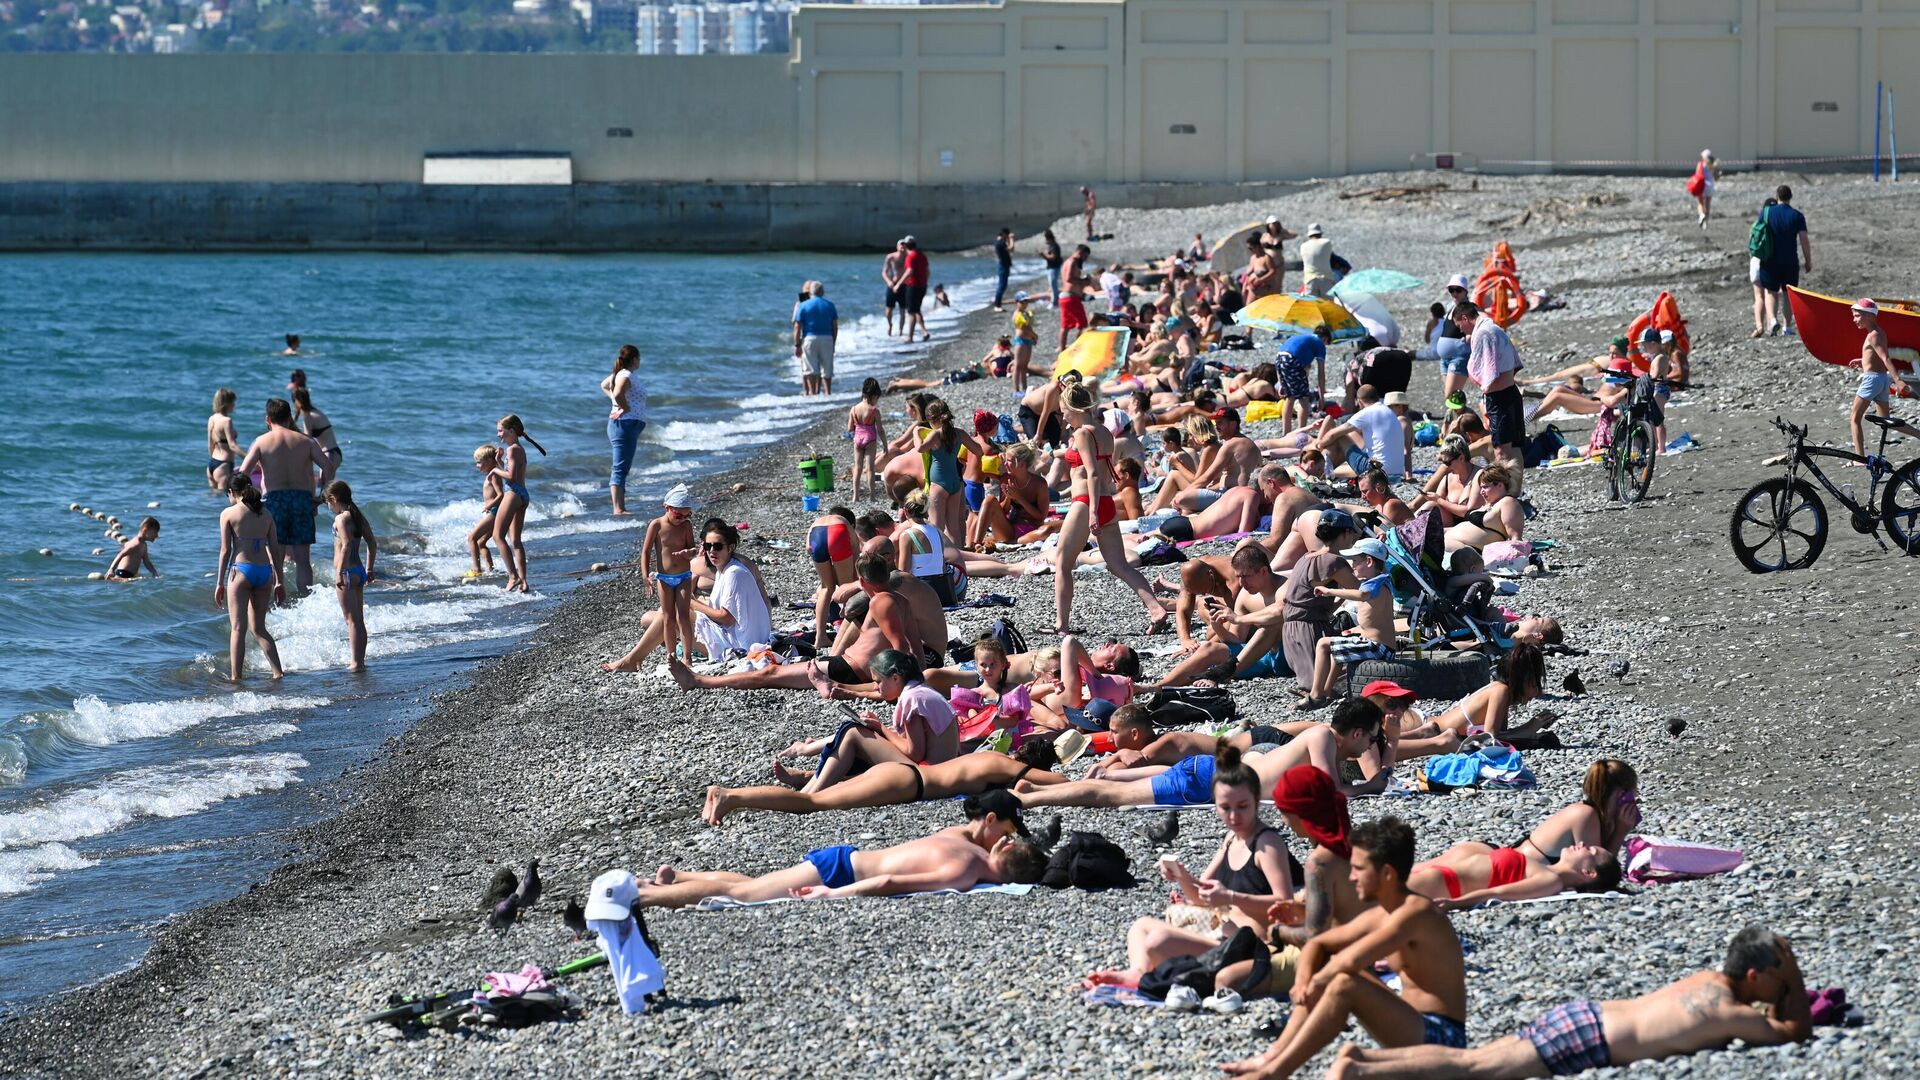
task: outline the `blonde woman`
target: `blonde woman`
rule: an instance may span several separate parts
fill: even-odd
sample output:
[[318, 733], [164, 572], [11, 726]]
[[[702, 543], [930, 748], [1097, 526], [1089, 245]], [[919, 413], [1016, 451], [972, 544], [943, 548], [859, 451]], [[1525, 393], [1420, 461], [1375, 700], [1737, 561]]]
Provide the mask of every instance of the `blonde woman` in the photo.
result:
[[221, 387], [215, 393], [212, 404], [212, 412], [207, 421], [207, 440], [209, 463], [207, 470], [209, 486], [216, 491], [225, 491], [227, 480], [233, 475], [235, 463], [241, 455], [231, 418], [238, 398], [231, 388]]

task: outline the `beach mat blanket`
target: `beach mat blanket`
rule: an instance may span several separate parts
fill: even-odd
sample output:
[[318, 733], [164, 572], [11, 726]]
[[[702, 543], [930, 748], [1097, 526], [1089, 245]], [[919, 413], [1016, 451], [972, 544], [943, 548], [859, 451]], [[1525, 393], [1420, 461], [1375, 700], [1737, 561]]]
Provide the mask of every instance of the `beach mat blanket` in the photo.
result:
[[1471, 910], [1507, 905], [1529, 905], [1591, 900], [1613, 900], [1632, 899], [1634, 894], [1617, 891], [1611, 891], [1604, 893], [1586, 893], [1567, 891], [1552, 896], [1512, 900], [1493, 898], [1476, 905]]
[[1096, 1007], [1140, 1007], [1161, 1008], [1166, 1006], [1166, 1001], [1145, 994], [1135, 988], [1121, 986], [1105, 985], [1092, 988], [1083, 993], [1082, 1000], [1085, 1005]]
[[[979, 885], [967, 890], [946, 889], [909, 893], [883, 898], [896, 900], [940, 896], [969, 896], [990, 893], [1025, 896], [1033, 889], [1034, 885], [1006, 883]], [[725, 897], [709, 897], [693, 905], [693, 910], [706, 911], [724, 911], [797, 902], [793, 897], [782, 897], [760, 901], [747, 902]]]

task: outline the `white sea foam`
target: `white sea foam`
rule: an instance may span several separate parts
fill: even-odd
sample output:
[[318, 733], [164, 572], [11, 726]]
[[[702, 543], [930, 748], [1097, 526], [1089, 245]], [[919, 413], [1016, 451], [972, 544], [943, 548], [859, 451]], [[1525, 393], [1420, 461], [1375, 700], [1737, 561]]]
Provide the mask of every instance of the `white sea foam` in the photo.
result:
[[[373, 658], [398, 655], [444, 644], [506, 634], [508, 630], [491, 622], [498, 611], [537, 600], [537, 596], [491, 588], [461, 589], [453, 598], [413, 602], [381, 603], [376, 599], [366, 604], [365, 615], [369, 637], [367, 656]], [[306, 671], [344, 666], [351, 658], [345, 623], [330, 589], [315, 592], [288, 609], [277, 609], [269, 614], [269, 628], [275, 639], [285, 670]]]
[[62, 843], [46, 843], [35, 846], [11, 851], [0, 851], [0, 896], [14, 895], [25, 892], [63, 870], [84, 869], [98, 864], [81, 856]]
[[166, 765], [139, 768], [106, 776], [95, 785], [74, 790], [0, 815], [0, 852], [37, 845], [66, 843], [110, 833], [142, 817], [174, 818], [196, 813], [224, 800], [281, 788], [298, 781], [297, 772], [309, 763], [297, 754], [279, 754], [192, 759]]
[[216, 736], [218, 742], [231, 746], [248, 746], [270, 741], [295, 733], [298, 729], [296, 725], [288, 723], [260, 723], [240, 726], [220, 733]]
[[8, 735], [0, 735], [0, 786], [11, 786], [24, 780], [28, 764], [25, 749], [16, 737]]
[[218, 697], [165, 702], [138, 702], [112, 706], [92, 695], [75, 700], [71, 712], [57, 714], [48, 722], [71, 740], [92, 746], [103, 747], [124, 741], [168, 735], [217, 718], [312, 709], [330, 704], [327, 698], [242, 692]]

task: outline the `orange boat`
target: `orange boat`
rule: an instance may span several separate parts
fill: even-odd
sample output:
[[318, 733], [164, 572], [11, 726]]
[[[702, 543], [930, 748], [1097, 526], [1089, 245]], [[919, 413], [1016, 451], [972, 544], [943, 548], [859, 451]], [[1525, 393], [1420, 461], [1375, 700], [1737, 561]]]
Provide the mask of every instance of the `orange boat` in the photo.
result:
[[[1799, 336], [1810, 354], [1824, 363], [1847, 367], [1860, 356], [1865, 333], [1853, 324], [1851, 308], [1853, 300], [1835, 297], [1789, 286], [1787, 290]], [[1901, 376], [1894, 389], [1901, 396], [1914, 396], [1915, 359], [1920, 356], [1920, 301], [1876, 298], [1875, 302], [1880, 306], [1879, 325], [1886, 334], [1896, 369]]]

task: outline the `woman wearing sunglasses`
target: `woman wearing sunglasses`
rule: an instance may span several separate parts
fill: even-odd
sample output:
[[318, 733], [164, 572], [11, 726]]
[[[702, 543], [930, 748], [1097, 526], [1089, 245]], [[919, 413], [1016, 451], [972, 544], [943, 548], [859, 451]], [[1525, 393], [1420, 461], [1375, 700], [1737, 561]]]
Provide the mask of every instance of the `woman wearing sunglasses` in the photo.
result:
[[[739, 539], [738, 529], [719, 518], [709, 518], [700, 528], [697, 557], [691, 561], [696, 587], [711, 590], [704, 598], [697, 590], [690, 599], [696, 643], [710, 661], [724, 659], [730, 650], [744, 655], [753, 645], [769, 643], [772, 636], [770, 606], [763, 582], [752, 562], [736, 555]], [[637, 672], [646, 659], [662, 642], [662, 621], [658, 611], [645, 613], [642, 639], [621, 659], [600, 665], [609, 672]]]

